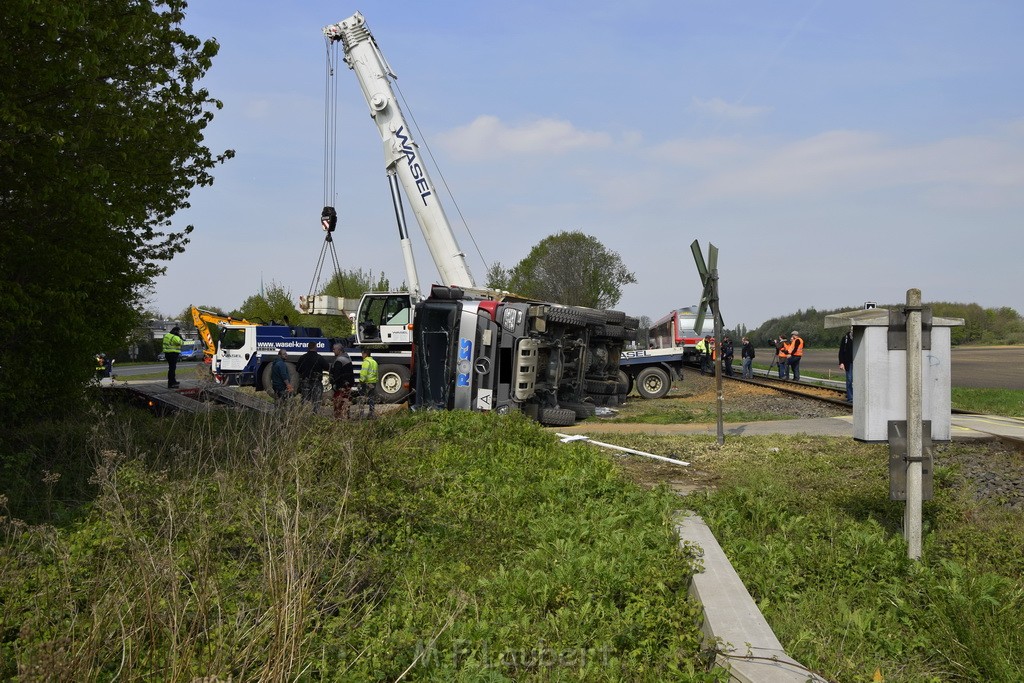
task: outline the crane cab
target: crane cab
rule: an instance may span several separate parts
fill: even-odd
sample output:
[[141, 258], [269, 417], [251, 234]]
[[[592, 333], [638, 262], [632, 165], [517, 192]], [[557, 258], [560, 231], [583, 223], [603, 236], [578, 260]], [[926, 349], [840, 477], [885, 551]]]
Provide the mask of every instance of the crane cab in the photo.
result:
[[364, 294], [360, 301], [358, 312], [356, 318], [356, 338], [359, 345], [386, 345], [390, 347], [408, 345], [412, 344], [413, 314], [413, 302], [409, 292], [372, 292]]

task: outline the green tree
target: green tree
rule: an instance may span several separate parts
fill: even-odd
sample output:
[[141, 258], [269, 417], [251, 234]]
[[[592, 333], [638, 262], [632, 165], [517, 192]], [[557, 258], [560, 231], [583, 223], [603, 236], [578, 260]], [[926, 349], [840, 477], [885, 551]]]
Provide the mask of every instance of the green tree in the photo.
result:
[[311, 328], [319, 328], [325, 337], [344, 337], [351, 334], [351, 323], [343, 316], [307, 315], [300, 314], [294, 302], [297, 300], [289, 289], [273, 281], [262, 293], [253, 294], [244, 301], [241, 306], [230, 313], [231, 317], [244, 318], [254, 323], [268, 324], [272, 323]]
[[646, 349], [650, 347], [650, 330], [653, 320], [648, 316], [642, 315], [638, 318], [639, 322], [637, 329], [636, 340], [639, 348]]
[[293, 302], [293, 297], [291, 291], [276, 282], [272, 282], [262, 293], [253, 294], [245, 300], [239, 308], [231, 312], [232, 317], [243, 318], [255, 322], [266, 324], [274, 323], [285, 324], [285, 321], [293, 325], [299, 324], [300, 313]]
[[345, 270], [335, 274], [318, 293], [324, 295], [328, 295], [347, 298], [359, 298], [364, 293], [370, 291], [390, 291], [390, 281], [382, 271], [375, 277], [371, 269], [364, 271], [362, 268]]
[[28, 414], [45, 414], [50, 407], [69, 404], [91, 374], [94, 353], [125, 345], [146, 291], [167, 260], [184, 250], [192, 225], [173, 233], [169, 222], [176, 210], [187, 207], [191, 189], [213, 183], [212, 169], [233, 153], [213, 154], [203, 143], [203, 132], [220, 103], [198, 85], [218, 50], [217, 42], [194, 37], [181, 28], [186, 6], [184, 0], [6, 0], [0, 7], [0, 191], [0, 273], [0, 350], [0, 421], [16, 420]]
[[564, 231], [541, 240], [511, 271], [508, 288], [529, 297], [570, 305], [606, 308], [615, 306], [621, 298], [621, 286], [637, 282], [635, 275], [627, 269], [617, 253], [608, 249], [595, 238], [578, 231]]
[[506, 290], [510, 289], [511, 272], [499, 262], [493, 262], [487, 269], [484, 286], [491, 289]]

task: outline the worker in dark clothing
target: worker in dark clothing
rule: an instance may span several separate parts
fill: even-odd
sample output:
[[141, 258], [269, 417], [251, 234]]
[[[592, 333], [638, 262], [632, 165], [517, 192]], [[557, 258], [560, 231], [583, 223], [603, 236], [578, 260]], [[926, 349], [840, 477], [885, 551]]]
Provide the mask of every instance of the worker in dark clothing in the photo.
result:
[[852, 404], [853, 394], [853, 343], [852, 330], [848, 330], [842, 339], [840, 344], [838, 356], [839, 360], [839, 367], [845, 371], [846, 379], [846, 401]]
[[168, 372], [167, 376], [168, 388], [176, 388], [180, 386], [176, 379], [176, 368], [183, 342], [180, 333], [180, 328], [177, 326], [173, 326], [170, 331], [163, 336], [162, 343], [162, 350], [168, 365]]
[[271, 378], [271, 387], [279, 405], [282, 405], [284, 401], [292, 393], [293, 389], [291, 381], [291, 374], [287, 360], [287, 352], [283, 349], [279, 349], [277, 358], [272, 365]]
[[302, 400], [312, 404], [314, 413], [318, 412], [322, 402], [323, 386], [322, 381], [323, 373], [329, 371], [329, 364], [317, 351], [317, 342], [309, 342], [307, 346], [308, 351], [300, 357], [296, 366], [299, 375]]
[[723, 367], [725, 375], [731, 377], [733, 376], [733, 370], [732, 366], [734, 355], [734, 346], [729, 336], [724, 336], [721, 347]]
[[345, 420], [349, 419], [352, 389], [355, 383], [354, 367], [349, 356], [344, 350], [341, 343], [333, 345], [334, 361], [330, 367], [330, 376], [333, 393], [334, 418]]
[[741, 354], [742, 362], [742, 377], [745, 379], [753, 379], [752, 364], [756, 354], [753, 346], [747, 337], [743, 337], [742, 342]]

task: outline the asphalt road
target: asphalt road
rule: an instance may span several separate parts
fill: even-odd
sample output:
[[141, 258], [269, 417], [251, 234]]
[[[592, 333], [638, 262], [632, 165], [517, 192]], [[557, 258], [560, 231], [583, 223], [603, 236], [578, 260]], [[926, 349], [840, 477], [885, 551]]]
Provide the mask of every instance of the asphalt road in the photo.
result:
[[[1024, 345], [1011, 347], [958, 347], [952, 349], [951, 385], [956, 387], [985, 388], [1024, 389]], [[841, 379], [845, 376], [838, 366], [838, 349], [829, 349], [825, 350], [808, 348], [801, 362], [801, 369], [826, 374], [831, 374], [834, 379]], [[757, 359], [760, 363], [771, 357], [772, 349], [757, 349]]]

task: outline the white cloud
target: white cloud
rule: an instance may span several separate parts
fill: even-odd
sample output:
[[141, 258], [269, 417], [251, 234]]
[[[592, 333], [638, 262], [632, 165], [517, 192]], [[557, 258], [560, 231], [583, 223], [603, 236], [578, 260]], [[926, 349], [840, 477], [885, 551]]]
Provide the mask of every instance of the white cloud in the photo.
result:
[[873, 132], [843, 130], [829, 131], [800, 140], [779, 144], [761, 140], [727, 145], [712, 141], [668, 141], [655, 151], [665, 159], [675, 159], [680, 168], [699, 166], [693, 157], [703, 155], [704, 179], [693, 188], [692, 196], [704, 199], [729, 199], [759, 197], [781, 198], [808, 197], [893, 188], [914, 189], [944, 201], [954, 200], [965, 205], [978, 201], [984, 206], [1019, 204], [1022, 199], [1019, 189], [1024, 183], [1024, 129], [1020, 126], [1005, 126], [985, 134], [944, 139], [920, 144], [900, 144]]
[[495, 116], [484, 115], [477, 118], [469, 124], [455, 129], [439, 136], [440, 142], [454, 155], [465, 160], [490, 159], [499, 153], [523, 155], [558, 155], [574, 149], [589, 149], [606, 147], [611, 144], [611, 136], [605, 133], [578, 130], [570, 122], [552, 119], [540, 119], [518, 127], [508, 126]]
[[758, 117], [771, 111], [771, 107], [763, 106], [755, 106], [729, 103], [719, 98], [713, 98], [709, 100], [703, 100], [694, 96], [691, 107], [692, 109], [712, 116], [716, 118], [735, 120], [744, 120]]

